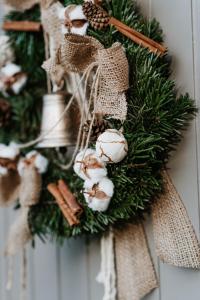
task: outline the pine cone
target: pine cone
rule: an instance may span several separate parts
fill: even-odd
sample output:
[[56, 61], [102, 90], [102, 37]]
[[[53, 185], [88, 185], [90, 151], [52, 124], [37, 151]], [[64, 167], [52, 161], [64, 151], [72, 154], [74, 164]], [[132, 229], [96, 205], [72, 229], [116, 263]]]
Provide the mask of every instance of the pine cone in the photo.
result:
[[0, 99], [0, 128], [5, 126], [9, 124], [10, 119], [11, 115], [11, 107], [10, 103], [3, 99]]
[[108, 14], [104, 9], [99, 6], [94, 4], [91, 2], [85, 2], [83, 5], [83, 12], [86, 17], [90, 23], [93, 28], [97, 30], [97, 29], [101, 29], [106, 28], [109, 24], [109, 22], [110, 18]]
[[[94, 123], [93, 123], [90, 139], [91, 142], [95, 142], [101, 133], [103, 133], [108, 127], [108, 122], [105, 120], [103, 120], [95, 119]], [[91, 122], [89, 119], [83, 126], [83, 130], [87, 133], [89, 132], [89, 130]]]

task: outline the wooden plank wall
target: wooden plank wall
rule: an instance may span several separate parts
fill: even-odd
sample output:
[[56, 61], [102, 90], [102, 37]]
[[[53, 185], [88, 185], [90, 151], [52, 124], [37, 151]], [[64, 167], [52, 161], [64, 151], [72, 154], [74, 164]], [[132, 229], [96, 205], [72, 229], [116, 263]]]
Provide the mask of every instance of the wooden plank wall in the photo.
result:
[[[66, 241], [63, 247], [58, 247], [53, 244], [42, 244], [38, 239], [35, 250], [28, 248], [28, 300], [101, 300], [103, 294], [102, 287], [95, 282], [95, 277], [98, 272], [100, 264], [99, 240], [87, 241], [83, 238], [75, 240]], [[196, 100], [198, 107], [200, 103], [200, 92], [199, 88], [200, 76], [200, 0], [138, 0], [144, 14], [149, 18], [156, 17], [159, 21], [164, 31], [166, 44], [170, 48], [170, 53], [173, 57], [173, 72], [172, 77], [176, 79], [178, 88], [182, 92], [188, 91]], [[185, 134], [185, 138], [170, 162], [171, 174], [177, 188], [182, 197], [198, 236], [200, 238], [199, 223], [200, 208], [199, 197], [200, 176], [199, 178], [200, 164], [200, 116], [192, 124], [189, 131]], [[198, 271], [180, 269], [160, 263], [156, 257], [154, 258], [160, 283], [160, 287], [144, 299], [147, 300], [198, 300], [200, 296], [200, 272]], [[19, 277], [20, 257], [16, 258], [15, 269], [14, 285], [11, 292], [5, 292], [6, 276], [8, 263], [2, 256], [9, 225], [13, 220], [15, 214], [12, 209], [0, 209], [0, 300], [19, 300], [19, 291], [20, 281]], [[148, 220], [147, 221], [150, 245], [153, 250], [152, 235]], [[3, 15], [2, 0], [0, 0], [0, 15]]]

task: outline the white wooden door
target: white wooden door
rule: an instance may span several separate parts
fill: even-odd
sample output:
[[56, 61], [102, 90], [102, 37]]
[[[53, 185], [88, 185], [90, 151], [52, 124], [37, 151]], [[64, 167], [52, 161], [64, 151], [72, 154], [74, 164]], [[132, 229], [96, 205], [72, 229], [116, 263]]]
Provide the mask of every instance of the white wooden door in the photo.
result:
[[[80, 239], [67, 241], [62, 248], [53, 244], [42, 244], [38, 239], [35, 250], [29, 248], [28, 257], [28, 274], [29, 278], [28, 283], [28, 300], [101, 300], [103, 294], [102, 287], [96, 283], [95, 277], [98, 272], [100, 264], [100, 257], [99, 240], [94, 240], [86, 241], [84, 238]], [[189, 92], [196, 100], [198, 107], [200, 102], [200, 0], [138, 0], [144, 14], [149, 18], [156, 17], [160, 22], [165, 34], [165, 41], [173, 57], [173, 72], [172, 77], [176, 79], [177, 85], [181, 92]], [[179, 192], [182, 197], [199, 238], [200, 236], [199, 226], [200, 206], [199, 191], [200, 153], [200, 117], [195, 121], [185, 135], [184, 140], [171, 160], [170, 164], [172, 177]], [[166, 265], [160, 262], [154, 257], [160, 282], [160, 288], [151, 293], [145, 300], [200, 300], [200, 271], [186, 270]], [[14, 289], [10, 292], [5, 291], [7, 267], [7, 262], [1, 254], [0, 259], [0, 300], [19, 300], [19, 269], [20, 263], [18, 258], [16, 262]], [[2, 255], [4, 245], [8, 231], [8, 227], [14, 218], [14, 214], [12, 210], [0, 209], [0, 250]], [[148, 225], [149, 239], [152, 248], [151, 230]]]

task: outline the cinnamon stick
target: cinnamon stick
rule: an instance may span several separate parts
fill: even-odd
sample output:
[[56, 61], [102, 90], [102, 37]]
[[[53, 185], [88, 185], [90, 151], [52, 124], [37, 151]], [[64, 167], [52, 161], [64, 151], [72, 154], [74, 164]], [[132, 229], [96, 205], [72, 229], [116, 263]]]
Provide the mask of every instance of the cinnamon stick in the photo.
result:
[[162, 53], [156, 48], [151, 45], [150, 45], [146, 42], [140, 39], [136, 36], [133, 35], [129, 32], [125, 30], [120, 27], [117, 27], [116, 25], [116, 29], [124, 35], [126, 36], [139, 45], [143, 46], [144, 48], [148, 48], [150, 52], [152, 52], [156, 54], [161, 55]]
[[79, 203], [77, 202], [76, 198], [72, 193], [69, 188], [64, 181], [65, 180], [59, 180], [58, 183], [58, 188], [69, 207], [73, 213], [74, 215], [79, 216], [82, 214], [83, 210]]
[[119, 31], [138, 44], [143, 46], [147, 48], [151, 51], [158, 54], [163, 54], [165, 53], [167, 49], [162, 45], [158, 43], [130, 27], [126, 25], [118, 20], [112, 17], [111, 16], [109, 23], [109, 24], [114, 25], [117, 29]]
[[74, 216], [68, 206], [59, 190], [56, 184], [52, 183], [50, 183], [47, 187], [48, 191], [53, 195], [65, 218], [66, 218], [70, 226], [73, 226], [79, 224], [79, 220]]
[[3, 30], [8, 31], [12, 31], [10, 30], [17, 31], [27, 31], [38, 32], [40, 31], [42, 27], [40, 22], [26, 21], [5, 21], [2, 26]]

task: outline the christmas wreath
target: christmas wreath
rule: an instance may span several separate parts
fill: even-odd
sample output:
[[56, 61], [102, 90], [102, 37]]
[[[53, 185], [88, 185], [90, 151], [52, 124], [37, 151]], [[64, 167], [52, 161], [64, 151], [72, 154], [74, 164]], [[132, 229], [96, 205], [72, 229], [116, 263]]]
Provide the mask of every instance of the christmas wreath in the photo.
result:
[[[171, 58], [167, 53], [161, 55], [137, 44], [119, 31], [116, 26], [100, 26], [96, 17], [96, 22], [90, 23], [87, 34], [98, 41], [107, 49], [117, 42], [123, 46], [128, 62], [129, 74], [129, 86], [125, 92], [127, 101], [127, 115], [125, 120], [118, 120], [104, 116], [103, 119], [95, 119], [90, 131], [91, 131], [88, 154], [94, 155], [94, 161], [97, 165], [90, 170], [92, 174], [100, 172], [105, 179], [106, 174], [109, 179], [101, 181], [102, 190], [98, 196], [112, 198], [107, 211], [96, 211], [89, 206], [84, 195], [83, 180], [71, 169], [67, 171], [60, 168], [60, 156], [63, 161], [66, 156], [66, 148], [62, 147], [58, 151], [54, 149], [45, 149], [41, 151], [49, 160], [49, 167], [43, 178], [42, 191], [39, 202], [30, 208], [29, 217], [29, 224], [33, 233], [43, 237], [49, 233], [56, 237], [68, 237], [88, 233], [96, 233], [105, 231], [108, 226], [118, 223], [137, 220], [149, 209], [152, 202], [162, 191], [162, 171], [175, 147], [180, 141], [182, 137], [182, 132], [187, 126], [189, 121], [194, 115], [196, 111], [193, 100], [187, 95], [179, 95], [173, 82], [170, 78], [170, 66]], [[23, 91], [17, 95], [9, 94], [7, 101], [11, 104], [12, 113], [9, 123], [1, 126], [0, 133], [1, 142], [6, 143], [11, 140], [22, 143], [39, 134], [41, 115], [41, 97], [45, 92], [46, 81], [44, 72], [41, 68], [44, 59], [44, 44], [42, 32], [8, 31], [11, 45], [15, 52], [16, 62], [28, 76], [28, 81]], [[158, 23], [155, 19], [148, 21], [141, 14], [136, 4], [132, 0], [124, 1], [113, 0], [104, 2], [100, 4], [112, 17], [159, 43], [163, 41], [163, 35]], [[80, 220], [76, 226], [69, 226], [60, 209], [46, 188], [49, 183], [57, 181], [63, 179], [78, 200], [83, 211]], [[12, 12], [7, 17], [7, 21], [40, 21], [40, 13], [38, 7], [22, 12]], [[95, 142], [103, 138], [106, 142], [104, 151], [110, 153], [112, 157], [117, 163], [109, 163], [109, 159], [102, 165], [100, 161], [95, 159]], [[80, 5], [82, 1], [64, 1], [65, 6], [73, 4]], [[86, 121], [83, 131], [88, 132], [91, 120]], [[100, 15], [100, 20], [104, 23], [108, 16]], [[94, 13], [90, 5], [85, 8], [89, 13]], [[86, 193], [92, 188], [85, 186]], [[93, 197], [95, 197], [95, 186], [93, 186]], [[85, 20], [78, 28], [85, 25]], [[119, 77], [124, 75], [122, 69]], [[88, 176], [83, 171], [83, 177]], [[103, 189], [108, 190], [109, 196]], [[96, 146], [98, 150], [102, 145]], [[97, 150], [97, 156], [101, 156]]]
[[13, 256], [27, 244], [36, 234], [43, 239], [50, 235], [58, 240], [85, 234], [95, 234], [102, 233], [101, 246], [102, 261], [100, 274], [97, 279], [105, 285], [104, 299], [115, 300], [117, 292], [119, 299], [138, 300], [158, 285], [142, 222], [146, 212], [152, 212], [153, 227], [156, 253], [165, 262], [181, 267], [200, 268], [200, 246], [183, 203], [170, 178], [166, 166], [171, 154], [182, 138], [182, 134], [197, 111], [194, 102], [188, 94], [180, 95], [170, 77], [171, 71], [170, 67], [171, 59], [163, 45], [163, 34], [156, 19], [146, 20], [141, 14], [135, 2], [131, 0], [75, 0], [71, 1], [39, 0], [7, 0], [5, 2], [18, 10], [7, 14], [3, 27], [7, 32], [7, 36], [0, 37], [1, 46], [0, 59], [0, 110], [1, 114], [0, 133], [0, 205], [7, 205], [16, 201], [19, 214], [10, 231], [5, 254]]

